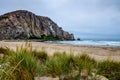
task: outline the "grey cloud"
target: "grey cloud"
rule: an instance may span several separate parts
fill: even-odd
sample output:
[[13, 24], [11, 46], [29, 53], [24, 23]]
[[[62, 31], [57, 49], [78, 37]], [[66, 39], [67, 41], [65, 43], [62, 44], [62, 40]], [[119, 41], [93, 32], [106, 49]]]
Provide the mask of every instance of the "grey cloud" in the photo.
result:
[[[72, 32], [78, 37], [82, 35], [83, 38], [92, 36], [96, 37], [97, 35], [101, 35], [100, 38], [105, 37], [109, 38], [112, 35], [116, 36], [115, 39], [120, 36], [120, 4], [120, 0], [58, 0], [21, 0], [1, 0], [0, 3], [1, 10], [0, 13], [1, 14], [11, 11], [17, 10], [19, 9], [23, 9], [31, 11], [39, 15], [49, 16], [53, 20], [60, 26], [64, 29], [68, 31]], [[88, 33], [90, 34], [87, 34]]]

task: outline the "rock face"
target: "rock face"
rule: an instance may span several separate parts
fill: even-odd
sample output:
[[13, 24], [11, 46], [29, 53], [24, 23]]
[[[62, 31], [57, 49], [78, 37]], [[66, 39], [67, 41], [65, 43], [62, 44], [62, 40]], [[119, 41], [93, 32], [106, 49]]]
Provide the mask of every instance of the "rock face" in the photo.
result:
[[40, 16], [36, 15], [31, 12], [23, 10], [19, 10], [17, 11], [11, 12], [0, 16], [0, 40], [5, 40], [20, 39], [29, 39], [31, 37], [41, 38], [42, 35], [47, 35], [45, 36], [50, 35], [56, 37], [56, 36], [62, 39], [63, 40], [72, 40], [74, 39], [74, 35], [73, 34], [69, 34], [69, 33], [65, 31], [49, 18], [48, 17]]

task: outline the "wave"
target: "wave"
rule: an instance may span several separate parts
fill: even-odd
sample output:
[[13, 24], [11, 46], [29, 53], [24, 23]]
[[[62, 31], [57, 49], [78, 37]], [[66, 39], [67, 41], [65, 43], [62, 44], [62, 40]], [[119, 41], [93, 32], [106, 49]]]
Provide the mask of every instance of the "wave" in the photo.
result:
[[76, 45], [89, 46], [109, 46], [116, 47], [120, 47], [120, 41], [101, 41], [87, 40], [83, 40], [81, 41], [52, 41], [50, 42], [55, 43], [68, 44]]

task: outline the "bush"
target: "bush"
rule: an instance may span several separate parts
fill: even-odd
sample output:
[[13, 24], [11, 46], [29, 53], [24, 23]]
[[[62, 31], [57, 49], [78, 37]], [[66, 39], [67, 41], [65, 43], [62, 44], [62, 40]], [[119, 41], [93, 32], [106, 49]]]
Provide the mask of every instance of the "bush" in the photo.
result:
[[29, 39], [38, 39], [47, 41], [48, 40], [61, 40], [61, 38], [57, 36], [47, 35], [41, 35], [41, 37], [31, 36], [30, 35]]
[[44, 40], [61, 40], [61, 38], [57, 36], [47, 35], [41, 35], [41, 39]]

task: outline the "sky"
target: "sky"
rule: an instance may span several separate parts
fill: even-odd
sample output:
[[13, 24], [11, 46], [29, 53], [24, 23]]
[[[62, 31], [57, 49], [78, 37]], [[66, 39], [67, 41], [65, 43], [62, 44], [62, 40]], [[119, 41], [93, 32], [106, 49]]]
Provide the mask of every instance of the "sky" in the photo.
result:
[[120, 0], [0, 0], [0, 15], [4, 14], [5, 13], [17, 10], [27, 10], [32, 12], [38, 15], [44, 16], [48, 16], [49, 17], [61, 27], [66, 31], [67, 31], [74, 34], [76, 39], [78, 37], [82, 39], [94, 39], [113, 40], [120, 40]]

